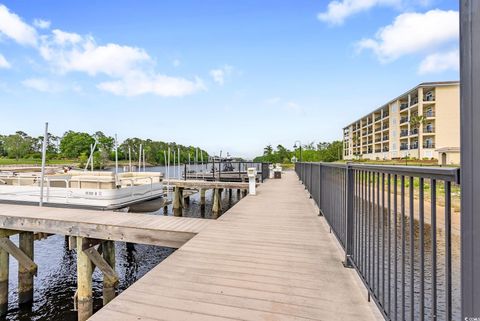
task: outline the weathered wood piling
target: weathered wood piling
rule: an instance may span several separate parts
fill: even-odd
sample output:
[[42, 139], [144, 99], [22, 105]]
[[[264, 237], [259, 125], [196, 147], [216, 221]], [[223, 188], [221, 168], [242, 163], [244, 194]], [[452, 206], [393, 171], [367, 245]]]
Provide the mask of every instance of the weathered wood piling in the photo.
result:
[[93, 271], [91, 262], [86, 253], [82, 250], [84, 237], [77, 237], [77, 282], [77, 298], [78, 320], [83, 321], [87, 320], [93, 313], [92, 285], [92, 273]]
[[[20, 264], [18, 268], [18, 296], [19, 304], [25, 304], [33, 302], [33, 291], [34, 274], [26, 267]], [[33, 261], [34, 259], [34, 232], [21, 232], [19, 235], [19, 247], [21, 251]]]

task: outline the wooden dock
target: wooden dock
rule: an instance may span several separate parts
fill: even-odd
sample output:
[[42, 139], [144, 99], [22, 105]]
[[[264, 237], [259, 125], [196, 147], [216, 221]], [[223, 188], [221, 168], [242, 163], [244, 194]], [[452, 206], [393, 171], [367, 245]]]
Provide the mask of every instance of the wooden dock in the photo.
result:
[[317, 211], [293, 172], [287, 172], [281, 180], [270, 180], [258, 188], [257, 196], [248, 196], [215, 221], [201, 229], [192, 239], [90, 318], [94, 321], [113, 320], [292, 320], [358, 321], [383, 320], [373, 303], [367, 303], [366, 292], [353, 269], [344, 268], [341, 262], [343, 257], [338, 245], [323, 219], [317, 215]]

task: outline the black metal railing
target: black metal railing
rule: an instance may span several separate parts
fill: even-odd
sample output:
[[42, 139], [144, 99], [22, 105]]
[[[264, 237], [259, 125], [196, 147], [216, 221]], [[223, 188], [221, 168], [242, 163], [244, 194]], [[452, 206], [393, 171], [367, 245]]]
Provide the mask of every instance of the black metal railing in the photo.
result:
[[[458, 185], [460, 170], [456, 168], [368, 165], [363, 164], [297, 163], [294, 169], [319, 208], [345, 252], [345, 265], [355, 268], [378, 307], [386, 320], [407, 320], [414, 321], [432, 320], [443, 321], [458, 320], [460, 316], [459, 288], [460, 284], [459, 272], [456, 267], [459, 262], [459, 253], [452, 244], [452, 228], [457, 229], [459, 220], [452, 220], [452, 196], [460, 193]], [[452, 298], [455, 291], [455, 301]]]
[[247, 168], [255, 168], [257, 175], [257, 180], [261, 182], [269, 178], [270, 172], [270, 163], [254, 162], [230, 161], [225, 161], [211, 161], [203, 163], [182, 164], [183, 169], [180, 174], [182, 179], [186, 180], [189, 179], [211, 181], [234, 181], [243, 182], [248, 180], [247, 175]]

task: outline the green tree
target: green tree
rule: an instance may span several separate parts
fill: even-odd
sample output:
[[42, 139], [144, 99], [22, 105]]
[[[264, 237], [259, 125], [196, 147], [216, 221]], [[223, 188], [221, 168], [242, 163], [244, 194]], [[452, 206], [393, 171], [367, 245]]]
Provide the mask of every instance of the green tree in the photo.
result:
[[63, 155], [68, 158], [77, 158], [83, 153], [90, 154], [90, 145], [94, 143], [94, 138], [87, 133], [80, 132], [68, 131], [63, 136], [60, 141], [60, 150]]
[[7, 136], [3, 139], [3, 143], [5, 151], [9, 158], [14, 158], [18, 161], [19, 159], [24, 157], [32, 151], [32, 138], [27, 135], [21, 131], [14, 134]]

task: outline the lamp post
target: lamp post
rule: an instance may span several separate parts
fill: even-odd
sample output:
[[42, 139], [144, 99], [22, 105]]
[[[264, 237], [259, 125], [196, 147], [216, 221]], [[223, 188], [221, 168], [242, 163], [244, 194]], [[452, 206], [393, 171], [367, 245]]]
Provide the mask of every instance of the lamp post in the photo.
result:
[[298, 147], [299, 147], [300, 155], [300, 162], [302, 162], [302, 145], [300, 141], [298, 140], [296, 141], [295, 142], [293, 148], [296, 149], [297, 149], [297, 143], [299, 144]]

